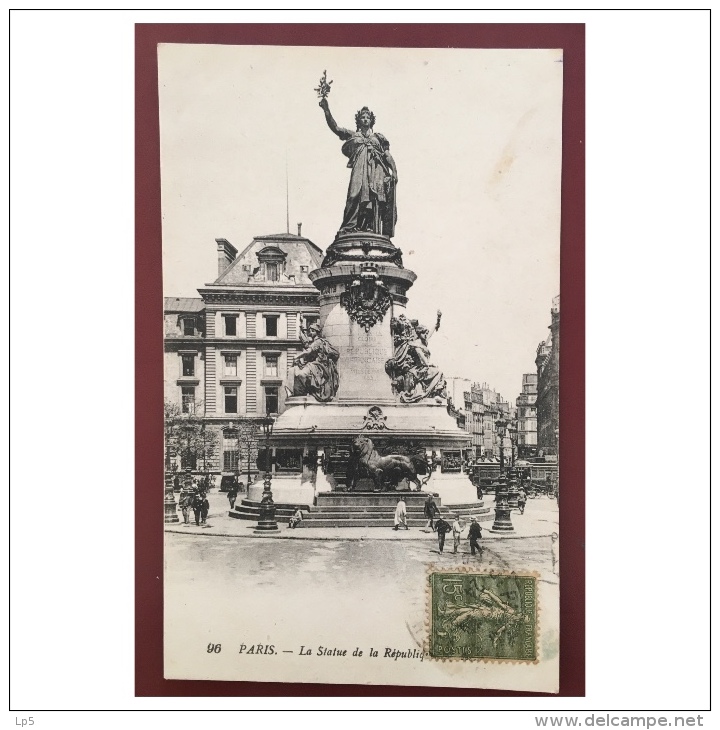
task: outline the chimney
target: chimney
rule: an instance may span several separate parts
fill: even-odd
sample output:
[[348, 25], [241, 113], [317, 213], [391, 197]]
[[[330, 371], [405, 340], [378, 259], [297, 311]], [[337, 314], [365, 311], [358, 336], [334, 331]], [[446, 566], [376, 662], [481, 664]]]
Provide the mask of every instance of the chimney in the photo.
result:
[[300, 222], [301, 223], [297, 223], [298, 233], [298, 237], [301, 237], [301, 233], [302, 223]]
[[218, 255], [218, 276], [221, 276], [224, 272], [236, 258], [238, 252], [237, 249], [224, 238], [218, 238], [216, 239]]

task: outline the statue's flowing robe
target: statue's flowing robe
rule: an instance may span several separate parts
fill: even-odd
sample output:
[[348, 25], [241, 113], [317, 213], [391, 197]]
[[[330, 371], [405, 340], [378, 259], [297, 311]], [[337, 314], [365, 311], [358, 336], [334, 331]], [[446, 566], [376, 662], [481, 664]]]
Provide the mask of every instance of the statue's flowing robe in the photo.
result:
[[397, 216], [395, 193], [395, 187], [390, 167], [385, 157], [385, 153], [389, 148], [389, 141], [382, 135], [371, 132], [365, 136], [361, 131], [352, 132], [346, 129], [340, 129], [339, 134], [345, 141], [342, 147], [342, 152], [348, 159], [348, 167], [352, 169], [341, 231], [347, 232], [359, 229], [372, 231], [390, 237], [394, 235]]
[[318, 337], [310, 343], [302, 354], [305, 364], [299, 368], [296, 377], [296, 384], [300, 385], [301, 392], [295, 394], [312, 395], [321, 402], [327, 402], [335, 396], [339, 383], [338, 373], [336, 364], [339, 357], [339, 351], [324, 338]]

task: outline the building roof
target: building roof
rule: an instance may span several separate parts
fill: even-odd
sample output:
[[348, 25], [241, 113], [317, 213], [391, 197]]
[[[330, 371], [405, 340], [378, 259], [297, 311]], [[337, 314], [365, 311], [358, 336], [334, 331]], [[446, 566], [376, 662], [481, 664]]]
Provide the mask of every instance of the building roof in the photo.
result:
[[[308, 276], [309, 272], [319, 268], [322, 262], [323, 251], [307, 238], [288, 233], [257, 236], [249, 244], [210, 286], [271, 286], [281, 288], [304, 287], [315, 289]], [[266, 249], [280, 251], [286, 255], [283, 271], [278, 281], [267, 282], [262, 274], [258, 253]]]
[[179, 297], [164, 297], [164, 312], [189, 312], [193, 313], [203, 311], [206, 306], [201, 298]]

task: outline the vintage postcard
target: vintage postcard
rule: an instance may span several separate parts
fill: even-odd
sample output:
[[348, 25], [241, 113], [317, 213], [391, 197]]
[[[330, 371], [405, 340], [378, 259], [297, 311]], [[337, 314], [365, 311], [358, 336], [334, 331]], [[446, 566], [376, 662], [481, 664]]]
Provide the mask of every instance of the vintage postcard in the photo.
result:
[[158, 46], [164, 317], [165, 474], [164, 678], [474, 688], [556, 693], [559, 686], [559, 493], [560, 212], [563, 73], [562, 49], [457, 49], [298, 47], [166, 43]]

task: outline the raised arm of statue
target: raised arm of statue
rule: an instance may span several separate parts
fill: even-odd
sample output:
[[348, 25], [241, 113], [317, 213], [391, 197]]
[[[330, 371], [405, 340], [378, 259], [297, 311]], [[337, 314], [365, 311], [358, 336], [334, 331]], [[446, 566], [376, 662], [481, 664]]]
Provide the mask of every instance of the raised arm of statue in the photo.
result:
[[338, 126], [331, 113], [329, 108], [329, 104], [326, 98], [322, 98], [319, 103], [319, 105], [324, 111], [326, 121], [328, 126], [332, 132], [342, 139], [345, 140], [352, 136], [352, 132], [344, 128]]

